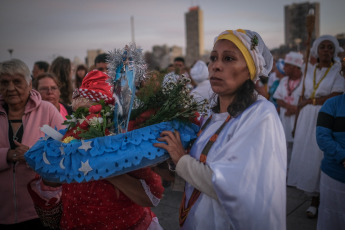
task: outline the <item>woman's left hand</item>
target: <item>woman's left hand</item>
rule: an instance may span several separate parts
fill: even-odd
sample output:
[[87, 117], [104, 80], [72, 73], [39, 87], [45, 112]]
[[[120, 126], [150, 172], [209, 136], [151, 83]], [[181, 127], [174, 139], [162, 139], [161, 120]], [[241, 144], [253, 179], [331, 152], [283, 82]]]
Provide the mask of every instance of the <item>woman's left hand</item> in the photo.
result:
[[16, 146], [16, 148], [14, 150], [13, 155], [13, 159], [14, 161], [25, 162], [25, 158], [24, 155], [29, 149], [29, 147], [14, 140], [14, 142]]
[[181, 141], [179, 132], [175, 130], [174, 132], [170, 131], [164, 131], [161, 133], [161, 137], [156, 140], [160, 141], [166, 143], [158, 143], [152, 144], [156, 147], [165, 149], [169, 154], [175, 164], [179, 161], [180, 158], [186, 154], [183, 146]]

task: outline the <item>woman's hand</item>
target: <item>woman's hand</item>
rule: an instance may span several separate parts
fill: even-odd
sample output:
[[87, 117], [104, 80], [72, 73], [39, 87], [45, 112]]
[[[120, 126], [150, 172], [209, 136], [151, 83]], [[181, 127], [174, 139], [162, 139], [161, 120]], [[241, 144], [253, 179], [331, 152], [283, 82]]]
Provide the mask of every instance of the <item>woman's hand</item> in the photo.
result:
[[180, 158], [186, 154], [182, 144], [179, 132], [175, 130], [174, 132], [168, 131], [164, 131], [161, 133], [161, 137], [156, 140], [160, 141], [166, 143], [158, 143], [152, 144], [156, 147], [165, 149], [168, 152], [174, 163], [176, 165]]
[[25, 162], [25, 158], [24, 155], [29, 149], [29, 147], [14, 140], [14, 142], [17, 147], [13, 150], [9, 150], [7, 154], [7, 161], [10, 162], [14, 163], [17, 162]]
[[299, 102], [298, 107], [300, 110], [305, 106], [308, 104], [312, 104], [312, 99], [306, 99], [304, 98]]
[[285, 115], [287, 116], [291, 116], [296, 114], [297, 112], [297, 106], [289, 105], [287, 107], [286, 105], [286, 110]]

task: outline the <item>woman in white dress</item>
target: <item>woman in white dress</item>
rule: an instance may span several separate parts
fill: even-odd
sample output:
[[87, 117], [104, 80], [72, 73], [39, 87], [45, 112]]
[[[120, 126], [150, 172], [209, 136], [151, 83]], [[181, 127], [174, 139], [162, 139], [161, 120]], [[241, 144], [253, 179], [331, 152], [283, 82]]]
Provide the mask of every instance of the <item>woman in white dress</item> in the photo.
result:
[[197, 138], [192, 147], [189, 154], [182, 148], [179, 132], [164, 131], [158, 140], [163, 142], [154, 145], [168, 151], [173, 161], [176, 165], [176, 173], [186, 181], [184, 197], [181, 203], [180, 212], [180, 229], [213, 229], [280, 230], [286, 229], [286, 147], [284, 131], [274, 105], [255, 91], [255, 82], [262, 76], [267, 76], [271, 70], [273, 61], [272, 55], [257, 32], [245, 30], [227, 30], [216, 37], [208, 68], [210, 81], [213, 91], [216, 95], [217, 101], [210, 115], [203, 124]]
[[299, 105], [300, 110], [296, 126], [294, 141], [290, 165], [288, 175], [288, 179], [287, 184], [302, 190], [312, 197], [311, 205], [307, 210], [307, 216], [311, 218], [316, 217], [319, 203], [319, 196], [320, 166], [323, 155], [323, 153], [319, 148], [316, 141], [316, 126], [318, 113], [322, 105], [327, 99], [344, 93], [344, 79], [340, 74], [341, 64], [334, 61], [338, 53], [342, 51], [335, 37], [328, 35], [324, 35], [314, 41], [311, 51], [312, 56], [317, 57], [318, 63], [314, 66], [309, 65], [306, 75], [304, 85], [304, 93], [303, 98]]
[[299, 92], [302, 86], [301, 82], [302, 76], [303, 54], [291, 51], [285, 56], [284, 65], [284, 71], [287, 75], [281, 79], [277, 88], [273, 96], [279, 106], [279, 113], [285, 133], [286, 140], [287, 144], [287, 168], [289, 168], [289, 162], [290, 162], [293, 143], [292, 131], [294, 126], [295, 120], [295, 115], [297, 111], [297, 108], [299, 96]]

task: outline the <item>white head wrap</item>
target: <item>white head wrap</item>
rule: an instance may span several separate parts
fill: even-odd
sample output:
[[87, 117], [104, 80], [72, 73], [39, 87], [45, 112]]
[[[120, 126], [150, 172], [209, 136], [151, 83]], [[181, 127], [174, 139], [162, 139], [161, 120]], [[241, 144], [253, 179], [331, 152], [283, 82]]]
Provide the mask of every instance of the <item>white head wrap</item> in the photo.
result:
[[193, 66], [190, 71], [190, 74], [192, 78], [196, 83], [200, 83], [208, 79], [209, 75], [208, 68], [205, 62], [200, 60], [193, 65]]
[[316, 58], [318, 58], [318, 48], [321, 42], [327, 40], [333, 43], [334, 45], [335, 50], [333, 58], [335, 59], [339, 53], [344, 51], [344, 49], [339, 46], [339, 42], [338, 41], [334, 36], [328, 35], [325, 35], [321, 36], [314, 41], [311, 50], [311, 55], [315, 57]]
[[[262, 76], [268, 77], [273, 65], [273, 58], [268, 48], [265, 44], [260, 35], [254, 31], [246, 30], [227, 30], [218, 35], [214, 40], [214, 44], [220, 39], [221, 35], [224, 35], [233, 33], [237, 37], [238, 37], [243, 44], [249, 52], [254, 62], [256, 68], [254, 78], [252, 79], [255, 83], [261, 75]], [[256, 38], [257, 42], [254, 42]], [[247, 64], [248, 66], [248, 61]]]
[[284, 63], [287, 63], [298, 67], [301, 68], [303, 64], [303, 55], [300, 53], [291, 51], [287, 54], [286, 54], [285, 58]]

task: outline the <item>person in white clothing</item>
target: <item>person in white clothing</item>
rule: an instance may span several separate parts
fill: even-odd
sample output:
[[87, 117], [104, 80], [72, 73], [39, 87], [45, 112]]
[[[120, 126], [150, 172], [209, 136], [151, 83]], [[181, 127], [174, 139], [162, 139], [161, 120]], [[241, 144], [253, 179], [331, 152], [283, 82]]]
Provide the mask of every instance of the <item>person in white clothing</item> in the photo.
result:
[[325, 35], [316, 39], [313, 44], [311, 51], [311, 55], [317, 58], [318, 62], [316, 65], [309, 65], [303, 81], [304, 90], [302, 87], [301, 93], [303, 92], [302, 99], [299, 104], [299, 113], [296, 125], [293, 147], [288, 175], [287, 184], [302, 190], [312, 197], [310, 205], [306, 212], [308, 217], [312, 218], [316, 217], [319, 203], [320, 179], [320, 165], [323, 157], [323, 153], [318, 146], [316, 140], [316, 131], [317, 117], [320, 109], [324, 102], [328, 99], [344, 92], [344, 79], [340, 74], [341, 63], [334, 61], [338, 53], [343, 51], [335, 37], [329, 35]]
[[193, 66], [190, 71], [191, 78], [192, 78], [197, 85], [196, 86], [191, 92], [195, 99], [199, 101], [207, 99], [209, 101], [213, 93], [210, 82], [208, 78], [209, 75], [208, 68], [205, 62], [201, 60], [198, 60]]
[[203, 124], [197, 138], [188, 155], [182, 146], [179, 132], [162, 131], [159, 143], [153, 145], [167, 150], [176, 166], [176, 173], [186, 181], [185, 191], [180, 210], [180, 229], [193, 229], [204, 230], [215, 229], [220, 230], [224, 229], [269, 230], [286, 230], [286, 144], [284, 131], [274, 105], [255, 91], [255, 83], [261, 75], [267, 77], [271, 70], [273, 61], [272, 55], [257, 32], [246, 30], [227, 30], [216, 37], [208, 66], [210, 82], [216, 97], [216, 104], [212, 109], [211, 114]]
[[276, 100], [278, 105], [280, 108], [279, 112], [281, 121], [284, 128], [286, 138], [287, 146], [287, 168], [289, 168], [289, 163], [290, 161], [293, 143], [292, 131], [294, 127], [295, 115], [297, 111], [297, 107], [300, 93], [299, 92], [302, 86], [301, 82], [302, 76], [302, 72], [301, 68], [303, 64], [303, 55], [300, 53], [291, 51], [285, 56], [284, 65], [284, 71], [286, 76], [281, 79], [278, 87], [273, 96]]

